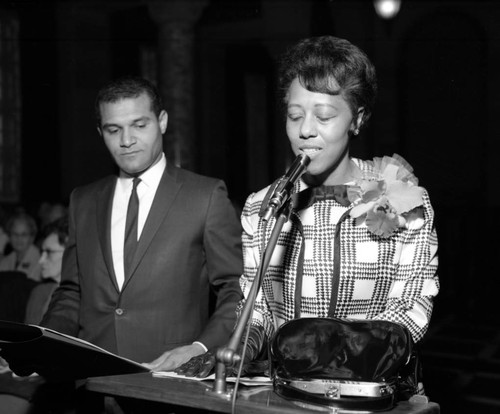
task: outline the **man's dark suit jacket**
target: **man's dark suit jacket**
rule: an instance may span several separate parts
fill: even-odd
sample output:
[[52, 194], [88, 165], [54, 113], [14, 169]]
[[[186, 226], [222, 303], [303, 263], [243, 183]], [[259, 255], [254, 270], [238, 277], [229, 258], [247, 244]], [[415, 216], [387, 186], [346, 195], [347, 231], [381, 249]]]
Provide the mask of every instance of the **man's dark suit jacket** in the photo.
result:
[[[222, 181], [198, 175], [167, 164], [140, 238], [133, 262], [131, 275], [124, 282], [122, 289], [118, 289], [113, 267], [111, 248], [111, 213], [116, 177], [111, 176], [73, 191], [70, 201], [69, 242], [64, 254], [61, 284], [54, 294], [48, 311], [41, 325], [81, 338], [119, 355], [140, 362], [150, 362], [167, 350], [199, 341], [209, 348], [226, 344], [236, 320], [235, 307], [242, 296], [238, 281], [242, 271], [241, 227], [236, 213], [227, 196], [226, 187]], [[209, 296], [210, 286], [217, 295], [215, 311], [209, 315]]]

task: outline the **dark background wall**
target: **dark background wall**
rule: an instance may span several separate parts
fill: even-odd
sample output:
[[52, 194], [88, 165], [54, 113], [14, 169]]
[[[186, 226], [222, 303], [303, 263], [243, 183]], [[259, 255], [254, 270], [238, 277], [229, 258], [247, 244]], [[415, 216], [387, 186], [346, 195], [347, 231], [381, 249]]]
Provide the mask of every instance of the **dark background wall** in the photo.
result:
[[[370, 125], [353, 145], [353, 155], [362, 157], [401, 154], [413, 165], [421, 184], [429, 190], [437, 215], [442, 291], [436, 303], [436, 320], [452, 316], [460, 320], [496, 321], [498, 313], [496, 309], [498, 272], [495, 257], [500, 251], [498, 215], [500, 210], [497, 162], [500, 144], [497, 131], [500, 85], [498, 71], [500, 56], [500, 1], [443, 1], [403, 0], [401, 10], [393, 21], [385, 21], [376, 16], [371, 1], [297, 0], [211, 0], [195, 25], [192, 69], [195, 83], [195, 109], [191, 119], [196, 131], [188, 169], [225, 179], [234, 202], [242, 205], [248, 194], [268, 184], [284, 171], [290, 156], [275, 90], [276, 58], [288, 45], [305, 36], [328, 34], [345, 37], [365, 50], [377, 66], [380, 94]], [[33, 209], [43, 200], [67, 202], [72, 188], [113, 172], [114, 167], [95, 129], [93, 103], [96, 90], [110, 78], [125, 74], [139, 74], [149, 67], [151, 76], [157, 76], [156, 53], [161, 44], [159, 27], [144, 1], [20, 1], [2, 2], [0, 9], [15, 11], [19, 15], [22, 71], [22, 204]], [[171, 103], [166, 95], [166, 110]]]

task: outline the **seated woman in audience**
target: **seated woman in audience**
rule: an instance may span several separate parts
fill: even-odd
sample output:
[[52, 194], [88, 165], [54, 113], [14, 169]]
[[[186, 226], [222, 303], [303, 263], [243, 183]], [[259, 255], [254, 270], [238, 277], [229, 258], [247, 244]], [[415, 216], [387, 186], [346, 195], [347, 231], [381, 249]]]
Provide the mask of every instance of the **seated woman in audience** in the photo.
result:
[[59, 284], [61, 279], [62, 260], [64, 251], [68, 240], [68, 221], [66, 217], [62, 217], [46, 226], [43, 231], [41, 249], [41, 256], [39, 261], [41, 268], [41, 281], [38, 285], [34, 287], [28, 300], [26, 311], [26, 318], [25, 322], [29, 324], [39, 324], [48, 307], [52, 294]]
[[34, 218], [26, 213], [16, 213], [7, 221], [6, 228], [9, 237], [12, 251], [0, 260], [0, 271], [8, 271], [17, 270], [23, 272], [28, 278], [36, 281], [40, 281], [40, 264], [39, 266], [40, 253], [38, 247], [34, 244], [37, 233], [37, 226]]

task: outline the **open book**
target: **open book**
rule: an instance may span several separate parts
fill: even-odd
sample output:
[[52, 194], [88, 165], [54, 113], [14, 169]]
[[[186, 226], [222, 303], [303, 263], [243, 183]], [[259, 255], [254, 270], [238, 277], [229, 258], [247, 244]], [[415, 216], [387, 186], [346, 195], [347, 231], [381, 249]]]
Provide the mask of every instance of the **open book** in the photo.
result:
[[116, 375], [143, 372], [149, 372], [147, 368], [136, 362], [119, 356], [81, 339], [39, 326], [0, 320], [0, 354], [9, 364], [12, 371], [18, 375], [25, 376], [35, 372], [48, 378], [67, 379], [80, 379], [95, 376]]

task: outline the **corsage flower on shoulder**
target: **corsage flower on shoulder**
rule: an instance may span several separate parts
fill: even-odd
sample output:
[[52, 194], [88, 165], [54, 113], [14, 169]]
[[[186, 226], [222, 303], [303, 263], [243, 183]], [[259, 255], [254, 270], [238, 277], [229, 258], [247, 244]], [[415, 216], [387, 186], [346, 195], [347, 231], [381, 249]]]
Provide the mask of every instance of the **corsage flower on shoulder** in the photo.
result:
[[364, 175], [362, 179], [356, 181], [355, 185], [348, 187], [348, 198], [354, 206], [350, 212], [350, 216], [359, 220], [364, 221], [369, 231], [378, 236], [388, 238], [398, 229], [406, 226], [409, 213], [416, 208], [423, 205], [423, 188], [418, 186], [418, 180], [413, 174], [413, 169], [400, 155], [394, 154], [393, 157], [374, 158], [371, 162], [373, 168], [372, 172]]

